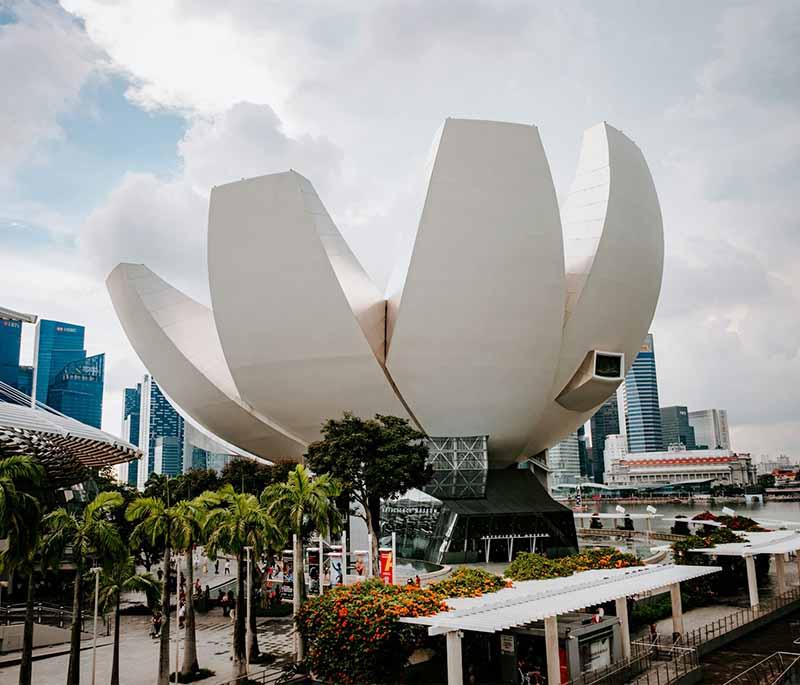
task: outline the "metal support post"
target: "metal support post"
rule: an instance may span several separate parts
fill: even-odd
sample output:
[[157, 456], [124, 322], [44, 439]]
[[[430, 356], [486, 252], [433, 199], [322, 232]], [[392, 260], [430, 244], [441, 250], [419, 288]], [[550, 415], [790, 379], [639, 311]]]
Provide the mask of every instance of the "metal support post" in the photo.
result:
[[752, 608], [756, 608], [759, 604], [759, 598], [756, 573], [754, 559], [753, 555], [747, 555], [745, 558], [747, 574], [750, 605]]
[[462, 660], [461, 639], [459, 631], [451, 631], [446, 633], [447, 676], [447, 681], [448, 685], [463, 685], [463, 673]]
[[96, 660], [97, 638], [98, 605], [99, 603], [99, 585], [100, 567], [95, 566], [91, 570], [95, 576], [94, 616], [93, 635], [92, 658], [92, 674], [91, 681], [92, 685], [95, 685], [96, 675]]
[[561, 682], [559, 652], [558, 629], [556, 616], [544, 618], [545, 646], [547, 669], [547, 682], [557, 684]]
[[680, 583], [675, 583], [670, 585], [670, 589], [672, 612], [673, 632], [683, 635], [684, 631], [683, 615], [680, 588]]

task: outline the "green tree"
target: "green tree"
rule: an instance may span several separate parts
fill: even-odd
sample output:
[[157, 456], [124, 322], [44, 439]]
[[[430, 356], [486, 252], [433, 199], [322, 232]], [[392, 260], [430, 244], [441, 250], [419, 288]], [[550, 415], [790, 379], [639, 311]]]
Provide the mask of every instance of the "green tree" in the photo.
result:
[[223, 468], [220, 479], [222, 484], [230, 484], [236, 492], [243, 492], [259, 496], [267, 486], [276, 483], [285, 482], [292, 465], [286, 464], [267, 465], [249, 458], [237, 457], [229, 461]]
[[[245, 589], [245, 569], [246, 547], [251, 547], [253, 558], [257, 559], [265, 549], [275, 546], [281, 536], [267, 508], [253, 495], [245, 493], [236, 493], [229, 484], [217, 492], [219, 506], [209, 511], [205, 524], [207, 553], [213, 558], [220, 552], [235, 555], [237, 562], [237, 603], [234, 628], [233, 651], [234, 673], [236, 677], [246, 672], [247, 647], [245, 641], [245, 622], [246, 612]], [[257, 639], [253, 629], [253, 640], [255, 644], [251, 643], [251, 658], [256, 658], [258, 653]], [[247, 577], [247, 593], [252, 592], [252, 577]]]
[[120, 600], [122, 592], [141, 592], [147, 596], [148, 606], [152, 606], [157, 601], [160, 590], [160, 584], [155, 577], [148, 573], [142, 574], [137, 574], [135, 566], [135, 560], [133, 556], [125, 556], [103, 571], [100, 577], [99, 605], [104, 613], [114, 611], [114, 635], [111, 678], [110, 685], [119, 685], [119, 647], [120, 625]]
[[[426, 464], [428, 450], [424, 434], [413, 428], [407, 420], [390, 416], [376, 415], [374, 419], [363, 419], [346, 412], [341, 420], [328, 420], [322, 428], [322, 440], [309, 445], [305, 459], [309, 467], [317, 473], [333, 475], [341, 484], [344, 492], [361, 507], [354, 512], [365, 520], [372, 542], [372, 559], [379, 560], [380, 516], [380, 501], [400, 494], [412, 488], [422, 488], [431, 478], [431, 469]], [[373, 566], [374, 575], [380, 575], [379, 563]]]
[[179, 527], [178, 514], [174, 507], [169, 507], [162, 499], [151, 497], [144, 497], [132, 501], [127, 507], [126, 518], [137, 524], [131, 535], [131, 547], [136, 548], [143, 542], [156, 546], [161, 546], [163, 550], [163, 580], [161, 606], [163, 621], [160, 639], [158, 676], [157, 685], [168, 685], [170, 670], [169, 658], [170, 608], [170, 584], [171, 570], [170, 566], [172, 550], [175, 546], [176, 536]]
[[184, 650], [181, 674], [187, 676], [197, 672], [199, 668], [197, 653], [194, 599], [194, 570], [193, 561], [194, 547], [203, 542], [204, 537], [203, 533], [205, 520], [208, 514], [209, 507], [214, 505], [218, 500], [210, 493], [204, 493], [193, 499], [180, 501], [173, 507], [176, 517], [176, 524], [174, 542], [177, 549], [181, 549], [184, 554], [187, 584], [186, 603], [186, 614], [184, 638]]
[[90, 559], [107, 564], [123, 556], [126, 547], [109, 514], [123, 503], [121, 494], [113, 492], [104, 492], [97, 495], [81, 513], [70, 512], [63, 508], [56, 509], [45, 516], [43, 522], [45, 533], [42, 544], [44, 561], [49, 566], [56, 566], [61, 562], [68, 548], [71, 548], [71, 556], [76, 569], [73, 587], [73, 605], [70, 644], [70, 653], [67, 680], [68, 685], [78, 685], [80, 681], [80, 639], [82, 616], [82, 578]]
[[[307, 534], [314, 530], [321, 536], [326, 535], [338, 525], [339, 519], [334, 503], [341, 491], [338, 482], [329, 475], [325, 474], [312, 478], [304, 465], [298, 465], [289, 474], [286, 483], [276, 484], [265, 489], [261, 498], [262, 503], [272, 511], [279, 526], [287, 528], [293, 535], [294, 580], [293, 603], [293, 612], [296, 618], [299, 613], [305, 596], [305, 578], [303, 542]], [[299, 632], [295, 632], [296, 661], [302, 661], [304, 657], [304, 649]]]
[[27, 456], [11, 456], [0, 459], [0, 537], [8, 540], [7, 548], [0, 553], [0, 572], [8, 574], [15, 572], [26, 578], [26, 607], [19, 677], [19, 685], [31, 685], [32, 668], [34, 593], [34, 554], [39, 543], [41, 530], [40, 526], [42, 509], [39, 498], [45, 477], [43, 467]]

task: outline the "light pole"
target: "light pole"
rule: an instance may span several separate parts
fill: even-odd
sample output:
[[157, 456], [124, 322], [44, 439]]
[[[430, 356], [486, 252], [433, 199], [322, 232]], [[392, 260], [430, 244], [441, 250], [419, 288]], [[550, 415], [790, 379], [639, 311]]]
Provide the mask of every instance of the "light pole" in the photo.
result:
[[253, 548], [250, 546], [245, 546], [246, 558], [246, 577], [247, 587], [246, 606], [247, 618], [246, 631], [246, 672], [249, 673], [249, 668], [251, 653], [251, 648], [252, 632], [251, 625], [252, 597], [252, 575], [251, 552]]
[[94, 610], [93, 633], [92, 662], [92, 674], [91, 681], [92, 685], [95, 685], [96, 673], [96, 658], [97, 636], [98, 607], [99, 601], [99, 579], [101, 568], [95, 565], [90, 571], [95, 574], [95, 587]]

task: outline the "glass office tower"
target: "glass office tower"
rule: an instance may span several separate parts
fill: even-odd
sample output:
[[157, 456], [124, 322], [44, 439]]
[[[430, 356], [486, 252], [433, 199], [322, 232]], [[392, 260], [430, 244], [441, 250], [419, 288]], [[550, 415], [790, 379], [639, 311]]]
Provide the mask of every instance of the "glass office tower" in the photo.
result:
[[34, 352], [34, 374], [33, 385], [36, 401], [47, 404], [49, 389], [55, 378], [70, 362], [82, 360], [87, 356], [84, 347], [85, 327], [63, 322], [41, 319], [37, 322], [36, 329]]
[[101, 428], [104, 373], [104, 353], [69, 362], [55, 375], [47, 393], [47, 404], [54, 409], [83, 423], [97, 428]]
[[629, 453], [661, 451], [664, 449], [656, 370], [655, 354], [652, 334], [648, 334], [625, 379], [626, 430], [627, 434]]
[[592, 449], [591, 478], [598, 483], [603, 483], [605, 466], [604, 457], [605, 438], [610, 435], [620, 434], [620, 427], [618, 403], [616, 392], [604, 402], [590, 420], [592, 441]]
[[[140, 382], [133, 388], [124, 388], [123, 423], [122, 435], [123, 439], [134, 445], [139, 445], [140, 421], [141, 390], [142, 386]], [[135, 460], [124, 465], [124, 472], [121, 478], [130, 485], [135, 487], [137, 483], [139, 460]]]
[[[146, 375], [142, 384], [140, 418], [139, 447], [146, 452], [147, 457], [140, 460], [137, 475], [137, 487], [142, 490], [146, 481], [150, 474], [156, 470], [156, 443], [159, 438], [170, 437], [176, 437], [180, 448], [180, 458], [179, 462], [182, 471], [183, 459], [184, 421], [161, 391], [155, 379], [150, 376]], [[167, 454], [167, 464], [171, 455]], [[162, 450], [162, 469], [164, 455]]]
[[672, 406], [670, 407], [663, 407], [660, 411], [661, 415], [663, 439], [665, 447], [681, 444], [688, 450], [696, 450], [695, 431], [689, 422], [689, 414], [686, 406]]
[[20, 351], [21, 343], [22, 323], [16, 320], [0, 319], [0, 381], [18, 389]]

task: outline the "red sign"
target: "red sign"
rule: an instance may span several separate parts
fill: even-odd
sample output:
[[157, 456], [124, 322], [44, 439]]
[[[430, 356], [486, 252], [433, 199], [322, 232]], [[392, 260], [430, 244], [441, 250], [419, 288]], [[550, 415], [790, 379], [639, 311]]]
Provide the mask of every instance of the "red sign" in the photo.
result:
[[380, 562], [380, 575], [385, 584], [392, 584], [393, 568], [392, 550], [381, 550], [379, 554]]

